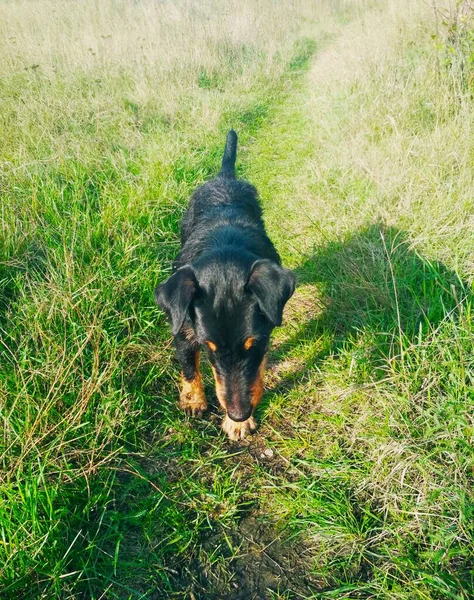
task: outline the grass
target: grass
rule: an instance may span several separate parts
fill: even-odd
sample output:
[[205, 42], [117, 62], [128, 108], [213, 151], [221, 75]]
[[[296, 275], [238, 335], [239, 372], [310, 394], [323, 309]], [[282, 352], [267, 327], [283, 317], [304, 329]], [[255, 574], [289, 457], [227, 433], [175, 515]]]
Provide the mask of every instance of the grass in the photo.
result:
[[[0, 597], [5, 598], [282, 598], [469, 599], [473, 594], [473, 333], [472, 310], [473, 254], [471, 44], [469, 6], [451, 15], [443, 3], [345, 1], [204, 3], [103, 3], [19, 2], [0, 2], [1, 99], [0, 236]], [[217, 172], [225, 131], [232, 125], [240, 134], [239, 171], [259, 187], [269, 231], [284, 259], [298, 274], [299, 288], [286, 309], [286, 325], [275, 333], [266, 394], [258, 411], [259, 431], [249, 442], [229, 443], [220, 431], [217, 408], [203, 421], [187, 420], [176, 408], [178, 372], [165, 319], [153, 303], [153, 286], [167, 275], [178, 244], [179, 220], [193, 187]]]

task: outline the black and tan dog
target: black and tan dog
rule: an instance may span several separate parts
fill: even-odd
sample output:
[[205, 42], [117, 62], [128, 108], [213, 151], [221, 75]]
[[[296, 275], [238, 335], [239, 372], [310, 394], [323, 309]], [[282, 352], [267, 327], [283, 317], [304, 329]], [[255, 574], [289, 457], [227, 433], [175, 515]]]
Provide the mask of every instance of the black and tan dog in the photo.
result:
[[182, 370], [182, 387], [179, 406], [188, 414], [199, 416], [208, 408], [199, 368], [200, 346], [206, 346], [214, 375], [218, 401], [226, 413], [221, 427], [232, 440], [242, 439], [257, 427], [252, 413], [262, 397], [265, 360], [271, 332], [275, 326], [281, 325], [284, 305], [294, 292], [295, 278], [291, 272], [281, 267], [279, 255], [266, 234], [256, 190], [252, 185], [235, 177], [237, 135], [232, 129], [227, 135], [221, 170], [215, 179], [206, 183], [195, 191], [181, 223], [181, 250], [174, 264], [175, 273], [155, 289], [155, 301], [167, 314], [171, 322], [177, 354]]

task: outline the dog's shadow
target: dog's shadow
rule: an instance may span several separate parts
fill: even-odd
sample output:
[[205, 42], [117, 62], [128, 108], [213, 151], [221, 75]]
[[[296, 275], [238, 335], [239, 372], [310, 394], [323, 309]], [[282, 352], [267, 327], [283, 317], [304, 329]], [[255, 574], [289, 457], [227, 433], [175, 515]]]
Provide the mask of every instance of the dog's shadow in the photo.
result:
[[310, 371], [316, 369], [329, 357], [337, 357], [350, 343], [354, 348], [363, 336], [371, 342], [358, 344], [361, 348], [354, 371], [364, 378], [369, 370], [371, 379], [384, 376], [383, 364], [400, 353], [400, 342], [405, 347], [436, 329], [445, 318], [471, 297], [468, 284], [441, 263], [424, 258], [411, 246], [407, 232], [380, 224], [373, 224], [363, 228], [341, 240], [318, 248], [300, 264], [296, 271], [298, 282], [297, 291], [287, 307], [287, 323], [281, 334], [277, 333], [270, 356], [266, 392], [256, 416], [263, 415], [269, 408], [276, 394], [285, 394], [304, 383]]

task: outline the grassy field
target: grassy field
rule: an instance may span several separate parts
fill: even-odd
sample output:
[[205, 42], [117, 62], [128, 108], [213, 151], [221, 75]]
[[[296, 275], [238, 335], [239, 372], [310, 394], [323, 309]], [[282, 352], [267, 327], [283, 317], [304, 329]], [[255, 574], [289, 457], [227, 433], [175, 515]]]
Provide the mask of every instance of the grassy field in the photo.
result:
[[[474, 21], [469, 2], [406, 0], [203, 0], [0, 1], [0, 599], [327, 599], [468, 600], [474, 597], [474, 329], [473, 325], [474, 237]], [[204, 421], [188, 419], [177, 410], [179, 375], [165, 318], [153, 302], [153, 287], [168, 275], [178, 246], [179, 220], [192, 189], [218, 170], [225, 133], [232, 126], [240, 133], [238, 170], [259, 187], [268, 229], [286, 264], [298, 273], [299, 287], [287, 307], [285, 324], [274, 336], [264, 398], [258, 410], [259, 432], [246, 441], [232, 444], [222, 433], [216, 400]], [[212, 376], [206, 368], [206, 385], [212, 398]]]

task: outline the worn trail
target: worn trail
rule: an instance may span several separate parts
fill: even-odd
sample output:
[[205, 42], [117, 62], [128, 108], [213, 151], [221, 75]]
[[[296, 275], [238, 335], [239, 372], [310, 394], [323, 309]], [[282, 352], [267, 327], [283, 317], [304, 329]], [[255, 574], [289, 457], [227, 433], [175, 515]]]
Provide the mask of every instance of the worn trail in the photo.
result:
[[[253, 598], [392, 597], [434, 598], [429, 574], [420, 586], [398, 567], [393, 554], [401, 551], [414, 573], [430, 567], [424, 556], [408, 544], [405, 555], [401, 549], [407, 536], [422, 536], [425, 549], [450, 523], [435, 504], [428, 524], [418, 510], [419, 503], [429, 505], [429, 494], [443, 490], [445, 479], [433, 476], [437, 468], [405, 422], [411, 410], [418, 413], [418, 427], [430, 429], [431, 409], [410, 408], [410, 387], [419, 370], [432, 369], [420, 350], [430, 343], [435, 352], [443, 353], [443, 337], [429, 341], [430, 332], [445, 325], [442, 306], [459, 307], [456, 294], [469, 304], [466, 281], [453, 295], [441, 291], [448, 281], [454, 286], [458, 275], [448, 267], [466, 252], [453, 238], [446, 240], [452, 251], [447, 264], [432, 261], [443, 257], [437, 235], [418, 202], [426, 192], [418, 183], [420, 175], [434, 179], [440, 175], [432, 166], [426, 171], [423, 166], [443, 134], [427, 127], [413, 139], [413, 128], [419, 127], [406, 116], [419, 101], [415, 93], [430, 94], [431, 79], [409, 54], [421, 37], [429, 41], [430, 12], [408, 3], [369, 10], [344, 26], [314, 58], [309, 69], [259, 131], [246, 154], [242, 173], [260, 189], [267, 226], [287, 266], [294, 268], [299, 278], [298, 290], [287, 306], [285, 326], [275, 335], [272, 356], [266, 380], [267, 392], [258, 414], [261, 428], [232, 460], [244, 482], [254, 481], [248, 492], [253, 501], [230, 536], [235, 555], [228, 565], [235, 589], [229, 598]], [[463, 599], [472, 583], [465, 577], [469, 559], [462, 566], [459, 582], [449, 584]], [[434, 302], [441, 302], [425, 322], [419, 307]], [[444, 220], [434, 200], [430, 197], [431, 219]], [[221, 539], [218, 534], [202, 542], [210, 551]], [[446, 582], [457, 570], [444, 563]], [[458, 213], [455, 226], [464, 230], [467, 224]], [[467, 539], [456, 547], [466, 557]], [[404, 581], [395, 597], [388, 589], [398, 589], [397, 577]], [[393, 69], [397, 69], [397, 84], [389, 82]], [[425, 491], [420, 499], [415, 490], [420, 484]], [[386, 572], [397, 572], [393, 580], [386, 580]], [[446, 434], [456, 447], [456, 433]], [[461, 349], [454, 340], [452, 350], [455, 354]], [[409, 153], [416, 143], [419, 155]], [[406, 365], [405, 353], [414, 359]]]

